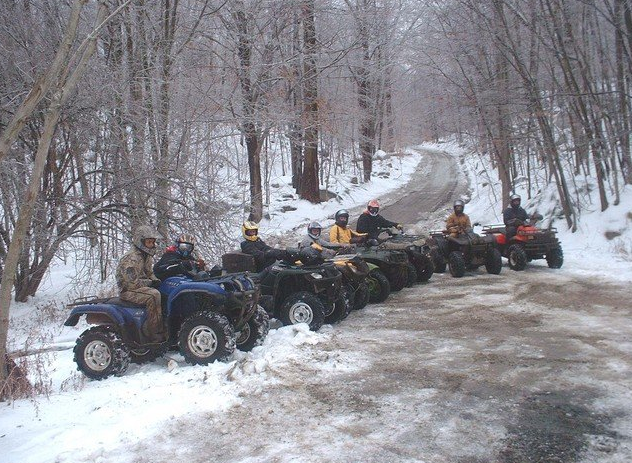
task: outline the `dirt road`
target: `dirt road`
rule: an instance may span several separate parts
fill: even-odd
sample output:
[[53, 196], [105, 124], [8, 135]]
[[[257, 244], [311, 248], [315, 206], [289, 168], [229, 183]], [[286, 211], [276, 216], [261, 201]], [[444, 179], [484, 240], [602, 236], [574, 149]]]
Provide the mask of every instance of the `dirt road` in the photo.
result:
[[[498, 277], [477, 270], [458, 280], [446, 274], [433, 276], [429, 283], [395, 293], [382, 305], [370, 305], [336, 326], [324, 329], [329, 341], [315, 345], [301, 345], [301, 361], [269, 369], [270, 384], [244, 397], [242, 404], [221, 415], [191, 417], [175, 421], [168, 434], [149, 444], [139, 444], [135, 461], [242, 462], [505, 462], [632, 462], [632, 357], [631, 288], [578, 277], [571, 269], [551, 270], [537, 262], [523, 272], [514, 272], [505, 267]], [[454, 159], [438, 154], [433, 157], [432, 171], [413, 181], [415, 186], [385, 210], [411, 214], [407, 221], [430, 220], [460, 188], [458, 181], [435, 195], [431, 190], [437, 171], [452, 172]]]

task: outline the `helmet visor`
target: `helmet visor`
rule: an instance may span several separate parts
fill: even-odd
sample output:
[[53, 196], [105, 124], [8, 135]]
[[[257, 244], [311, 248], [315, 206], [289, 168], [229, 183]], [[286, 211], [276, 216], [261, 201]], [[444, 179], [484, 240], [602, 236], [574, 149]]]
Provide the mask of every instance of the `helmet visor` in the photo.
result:
[[245, 231], [245, 235], [248, 236], [257, 236], [258, 234], [258, 230], [256, 229], [246, 229]]
[[368, 207], [368, 212], [372, 215], [377, 215], [379, 211], [379, 207], [369, 206]]
[[309, 228], [309, 233], [313, 236], [320, 236], [321, 234], [322, 229], [320, 228], [311, 228], [310, 230]]
[[177, 247], [179, 252], [188, 254], [191, 253], [194, 247], [194, 245], [190, 243], [186, 243], [180, 242]]

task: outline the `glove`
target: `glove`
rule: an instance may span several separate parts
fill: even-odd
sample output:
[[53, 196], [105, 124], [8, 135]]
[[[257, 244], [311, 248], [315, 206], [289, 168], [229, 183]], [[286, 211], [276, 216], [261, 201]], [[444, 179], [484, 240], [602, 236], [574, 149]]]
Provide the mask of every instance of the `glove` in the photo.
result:
[[161, 280], [155, 279], [157, 280], [151, 280], [150, 287], [155, 288], [153, 289], [157, 289], [159, 288], [161, 284]]
[[205, 268], [205, 261], [203, 259], [199, 259], [196, 261], [196, 265], [199, 270], [204, 270]]
[[400, 230], [401, 232], [403, 229], [403, 224], [399, 223], [396, 225], [396, 229]]
[[516, 226], [520, 226], [524, 225], [524, 222], [523, 221], [519, 219], [515, 219], [514, 224]]

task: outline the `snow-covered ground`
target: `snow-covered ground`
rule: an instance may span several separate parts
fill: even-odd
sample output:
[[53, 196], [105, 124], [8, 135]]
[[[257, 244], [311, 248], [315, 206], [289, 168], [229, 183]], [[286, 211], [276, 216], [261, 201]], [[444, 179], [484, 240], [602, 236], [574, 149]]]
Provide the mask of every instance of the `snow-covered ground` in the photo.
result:
[[[62, 303], [77, 292], [70, 284], [73, 267], [55, 266], [40, 294], [27, 304], [17, 304], [12, 307], [11, 333], [13, 350], [38, 347], [43, 340], [46, 346], [61, 349], [40, 355], [30, 370], [34, 381], [46, 380], [40, 387], [48, 393], [33, 399], [0, 404], [0, 462], [71, 462], [78, 461], [115, 462], [138, 461], [132, 452], [147, 439], [164, 436], [158, 447], [165, 447], [175, 432], [170, 426], [184, 419], [201, 419], [214, 424], [222, 412], [240, 407], [246, 397], [269, 387], [292, 388], [281, 373], [289, 366], [310, 360], [309, 374], [332, 378], [366, 366], [369, 354], [360, 350], [330, 350], [328, 345], [345, 326], [325, 327], [315, 334], [302, 325], [272, 329], [264, 344], [247, 353], [236, 352], [229, 362], [193, 367], [186, 365], [180, 355], [174, 353], [147, 365], [132, 365], [123, 377], [100, 381], [89, 381], [76, 371], [71, 348], [85, 325], [72, 328], [60, 327], [63, 314]], [[620, 204], [601, 214], [597, 210], [583, 214], [577, 234], [566, 233], [564, 224], [556, 221], [565, 252], [565, 270], [579, 276], [596, 274], [605, 279], [629, 282], [632, 278], [630, 254], [632, 239], [632, 189], [626, 189]], [[359, 206], [374, 197], [381, 197], [402, 187], [422, 160], [420, 155], [386, 158], [376, 171], [389, 169], [390, 178], [376, 178], [369, 187], [338, 181], [339, 188], [329, 187], [343, 198], [316, 205], [293, 201], [296, 211], [278, 212], [286, 202], [280, 200], [271, 206], [269, 219], [261, 223], [261, 235], [284, 234], [297, 227], [303, 234], [303, 226], [311, 220], [319, 220], [326, 226], [332, 223], [331, 217], [337, 209]], [[501, 216], [498, 201], [491, 192], [489, 179], [479, 178], [480, 168], [472, 158], [464, 156], [471, 191], [466, 211], [475, 222], [498, 223]], [[459, 158], [464, 154], [463, 149], [454, 144], [446, 143], [422, 148], [447, 151]], [[540, 201], [537, 206], [538, 211], [546, 211], [552, 202]], [[604, 234], [613, 230], [621, 234], [614, 240], [608, 240]], [[322, 354], [314, 363], [313, 348], [322, 348]], [[534, 210], [534, 201], [522, 201], [528, 211]], [[279, 455], [284, 444], [279, 443], [274, 454]], [[374, 308], [381, 314], [387, 307], [378, 306]], [[270, 461], [264, 454], [258, 461]], [[232, 430], [227, 428], [220, 433], [230, 434]], [[150, 454], [142, 461], [153, 461]], [[178, 455], [177, 449], [171, 449], [172, 455]], [[282, 409], [267, 412], [284, 413]], [[316, 461], [311, 456], [305, 461]]]

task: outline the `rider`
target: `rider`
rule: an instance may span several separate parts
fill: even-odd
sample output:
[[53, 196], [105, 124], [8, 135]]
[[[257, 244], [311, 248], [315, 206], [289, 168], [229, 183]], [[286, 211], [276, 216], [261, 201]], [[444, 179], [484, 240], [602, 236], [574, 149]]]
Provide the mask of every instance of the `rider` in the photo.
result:
[[195, 239], [191, 234], [182, 233], [175, 241], [175, 245], [167, 247], [160, 259], [153, 267], [155, 275], [162, 280], [172, 276], [186, 274], [191, 271], [196, 270], [201, 271], [205, 269], [205, 262], [201, 259], [196, 257], [193, 252], [195, 245]]
[[366, 238], [366, 234], [357, 232], [348, 227], [349, 213], [347, 210], [343, 209], [336, 212], [335, 217], [335, 223], [330, 230], [330, 243], [347, 244], [363, 242]]
[[454, 212], [447, 218], [446, 224], [446, 228], [452, 237], [456, 237], [461, 234], [465, 233], [468, 229], [472, 228], [470, 220], [468, 215], [464, 213], [464, 202], [461, 200], [456, 200], [453, 205]]
[[326, 240], [322, 235], [322, 227], [319, 223], [314, 221], [309, 224], [307, 228], [307, 235], [299, 244], [300, 249], [311, 247], [314, 245], [320, 246], [319, 250], [324, 258], [330, 258], [336, 255], [336, 249], [343, 247], [336, 244], [334, 244]]
[[361, 233], [365, 233], [368, 235], [368, 239], [377, 239], [380, 233], [381, 229], [395, 227], [401, 230], [403, 228], [402, 224], [390, 221], [379, 214], [380, 205], [377, 199], [372, 199], [367, 203], [367, 208], [360, 216], [357, 223], [357, 231]]
[[166, 339], [167, 335], [163, 322], [161, 300], [161, 295], [157, 289], [161, 282], [154, 274], [152, 270], [152, 263], [156, 248], [158, 233], [149, 226], [144, 225], [138, 227], [133, 236], [133, 247], [121, 258], [116, 271], [116, 279], [121, 299], [133, 303], [145, 305], [147, 310], [147, 318], [142, 328], [143, 334], [153, 342], [162, 342]]
[[517, 227], [524, 224], [527, 220], [527, 212], [520, 206], [521, 200], [520, 195], [514, 193], [510, 197], [510, 205], [503, 213], [503, 219], [506, 229], [506, 237], [510, 238], [516, 235]]
[[242, 234], [245, 239], [241, 244], [241, 248], [242, 252], [253, 256], [255, 260], [256, 271], [260, 272], [265, 268], [271, 265], [277, 260], [283, 259], [287, 255], [287, 251], [273, 248], [260, 239], [258, 235], [259, 227], [257, 223], [252, 221], [245, 221], [242, 225]]

